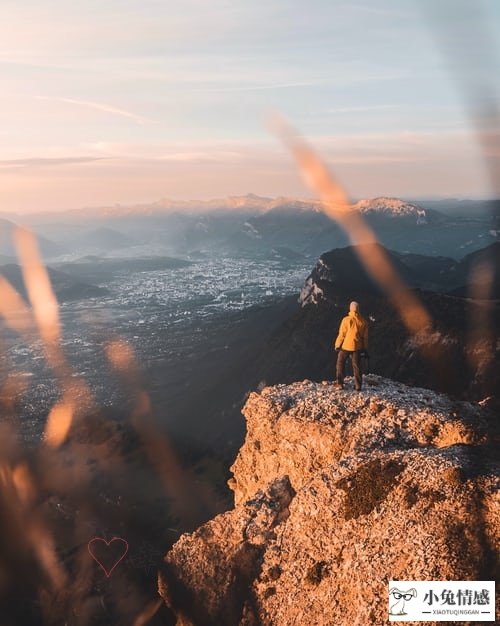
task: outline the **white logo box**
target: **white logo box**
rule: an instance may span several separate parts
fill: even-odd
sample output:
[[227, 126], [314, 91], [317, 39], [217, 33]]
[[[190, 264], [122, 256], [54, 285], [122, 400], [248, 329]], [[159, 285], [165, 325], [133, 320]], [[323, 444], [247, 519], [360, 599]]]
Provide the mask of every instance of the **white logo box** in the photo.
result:
[[416, 621], [495, 622], [495, 581], [390, 581], [388, 587], [388, 609], [390, 622]]

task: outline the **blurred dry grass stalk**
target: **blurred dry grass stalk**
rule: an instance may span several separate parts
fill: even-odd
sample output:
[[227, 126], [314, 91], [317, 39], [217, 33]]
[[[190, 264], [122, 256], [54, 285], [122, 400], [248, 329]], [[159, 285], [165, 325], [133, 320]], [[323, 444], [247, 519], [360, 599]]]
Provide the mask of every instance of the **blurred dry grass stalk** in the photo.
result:
[[[352, 210], [352, 205], [345, 190], [336, 179], [316, 152], [278, 115], [271, 119], [271, 127], [283, 141], [294, 157], [305, 181], [321, 201], [322, 211], [344, 229], [367, 273], [388, 297], [411, 336], [415, 336], [421, 352], [429, 362], [438, 377], [452, 376], [453, 364], [448, 362], [442, 347], [433, 340], [433, 320], [416, 293], [405, 284], [382, 247], [365, 244], [377, 243], [377, 237], [360, 213]], [[468, 344], [466, 353], [473, 369], [490, 368], [494, 358], [496, 338], [494, 334], [492, 294], [495, 272], [494, 260], [483, 257], [471, 267], [468, 279], [468, 295], [478, 306], [469, 307]], [[497, 128], [492, 130], [491, 123], [498, 123], [500, 117], [495, 110], [494, 116], [491, 111], [484, 117], [476, 117], [479, 139], [495, 193], [500, 197], [500, 175], [499, 171], [500, 133]]]
[[[478, 2], [472, 3], [467, 0], [420, 0], [420, 6], [429, 30], [440, 50], [453, 82], [459, 94], [464, 110], [481, 152], [484, 170], [489, 181], [490, 190], [497, 202], [500, 198], [500, 94], [498, 76], [499, 55], [497, 43], [484, 12], [484, 7]], [[490, 255], [477, 260], [470, 269], [469, 284], [469, 297], [478, 301], [482, 305], [470, 308], [468, 330], [468, 358], [473, 368], [486, 367], [493, 365], [495, 344], [492, 303], [491, 299], [496, 268], [494, 258]], [[473, 46], [464, 44], [464, 41], [473, 42]], [[463, 19], [456, 19], [455, 15], [460, 15]]]
[[[11, 611], [2, 615], [2, 624], [21, 625], [22, 606], [18, 612], [12, 604], [21, 603], [28, 594], [37, 599], [45, 624], [59, 624], [63, 618], [72, 617], [79, 624], [91, 623], [92, 609], [87, 601], [93, 584], [93, 569], [86, 553], [86, 543], [93, 536], [74, 519], [75, 534], [80, 540], [72, 572], [68, 572], [59, 552], [57, 532], [43, 511], [42, 500], [54, 493], [64, 496], [73, 492], [80, 507], [92, 515], [92, 490], [86, 456], [70, 438], [72, 430], [99, 409], [86, 382], [75, 375], [64, 354], [61, 344], [61, 328], [57, 300], [53, 292], [48, 273], [40, 257], [36, 237], [25, 229], [18, 229], [15, 234], [15, 241], [29, 302], [29, 306], [10, 283], [0, 276], [0, 313], [6, 327], [16, 332], [28, 343], [39, 338], [42, 342], [45, 357], [52, 370], [59, 389], [59, 399], [49, 411], [42, 440], [34, 452], [27, 453], [17, 441], [16, 414], [16, 398], [26, 390], [26, 385], [9, 367], [4, 353], [2, 357], [3, 382], [0, 389], [0, 516], [2, 527], [0, 538], [0, 603], [9, 602]], [[208, 503], [213, 495], [204, 487], [193, 493], [192, 485], [188, 486], [173, 448], [155, 423], [148, 394], [142, 387], [139, 370], [131, 347], [122, 340], [112, 339], [104, 349], [112, 369], [123, 381], [134, 403], [130, 420], [162, 482], [173, 514], [187, 525], [192, 524], [196, 514], [194, 504], [200, 500]], [[110, 456], [93, 449], [104, 471], [120, 473], [124, 462], [119, 456]], [[146, 623], [160, 607], [158, 603], [149, 601], [138, 611], [140, 597], [134, 605], [137, 615], [136, 624]], [[114, 595], [130, 597], [125, 578], [119, 578]]]

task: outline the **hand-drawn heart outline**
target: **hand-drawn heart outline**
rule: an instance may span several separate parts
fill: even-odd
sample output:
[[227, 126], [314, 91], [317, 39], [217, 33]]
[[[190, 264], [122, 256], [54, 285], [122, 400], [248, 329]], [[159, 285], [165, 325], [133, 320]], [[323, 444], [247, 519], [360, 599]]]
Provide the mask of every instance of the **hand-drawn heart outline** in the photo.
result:
[[[119, 537], [114, 537], [109, 541], [107, 541], [103, 538], [99, 537], [95, 537], [88, 542], [88, 551], [91, 556], [96, 562], [103, 571], [108, 578], [117, 565], [121, 562], [128, 552], [129, 546], [128, 542], [124, 539]], [[108, 548], [113, 541], [121, 541], [124, 545], [124, 552], [111, 568], [109, 572], [100, 561], [93, 553], [91, 547], [92, 543], [100, 541], [105, 543]]]

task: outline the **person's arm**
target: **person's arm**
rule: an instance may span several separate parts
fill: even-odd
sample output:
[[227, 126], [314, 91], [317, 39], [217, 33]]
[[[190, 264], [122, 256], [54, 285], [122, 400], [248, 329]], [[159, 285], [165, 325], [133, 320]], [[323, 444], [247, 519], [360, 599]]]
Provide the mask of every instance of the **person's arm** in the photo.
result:
[[347, 330], [347, 326], [345, 318], [344, 318], [341, 323], [336, 341], [335, 342], [335, 348], [336, 350], [341, 348], [343, 341], [344, 341]]

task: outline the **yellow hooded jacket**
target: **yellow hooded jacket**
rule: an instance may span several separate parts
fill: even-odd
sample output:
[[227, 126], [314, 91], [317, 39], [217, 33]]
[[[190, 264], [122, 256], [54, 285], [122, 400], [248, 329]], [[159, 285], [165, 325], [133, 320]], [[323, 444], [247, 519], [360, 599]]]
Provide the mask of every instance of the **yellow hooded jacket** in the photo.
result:
[[338, 335], [335, 344], [335, 349], [341, 349], [349, 351], [364, 350], [368, 350], [368, 325], [365, 319], [357, 312], [351, 311], [341, 322]]

